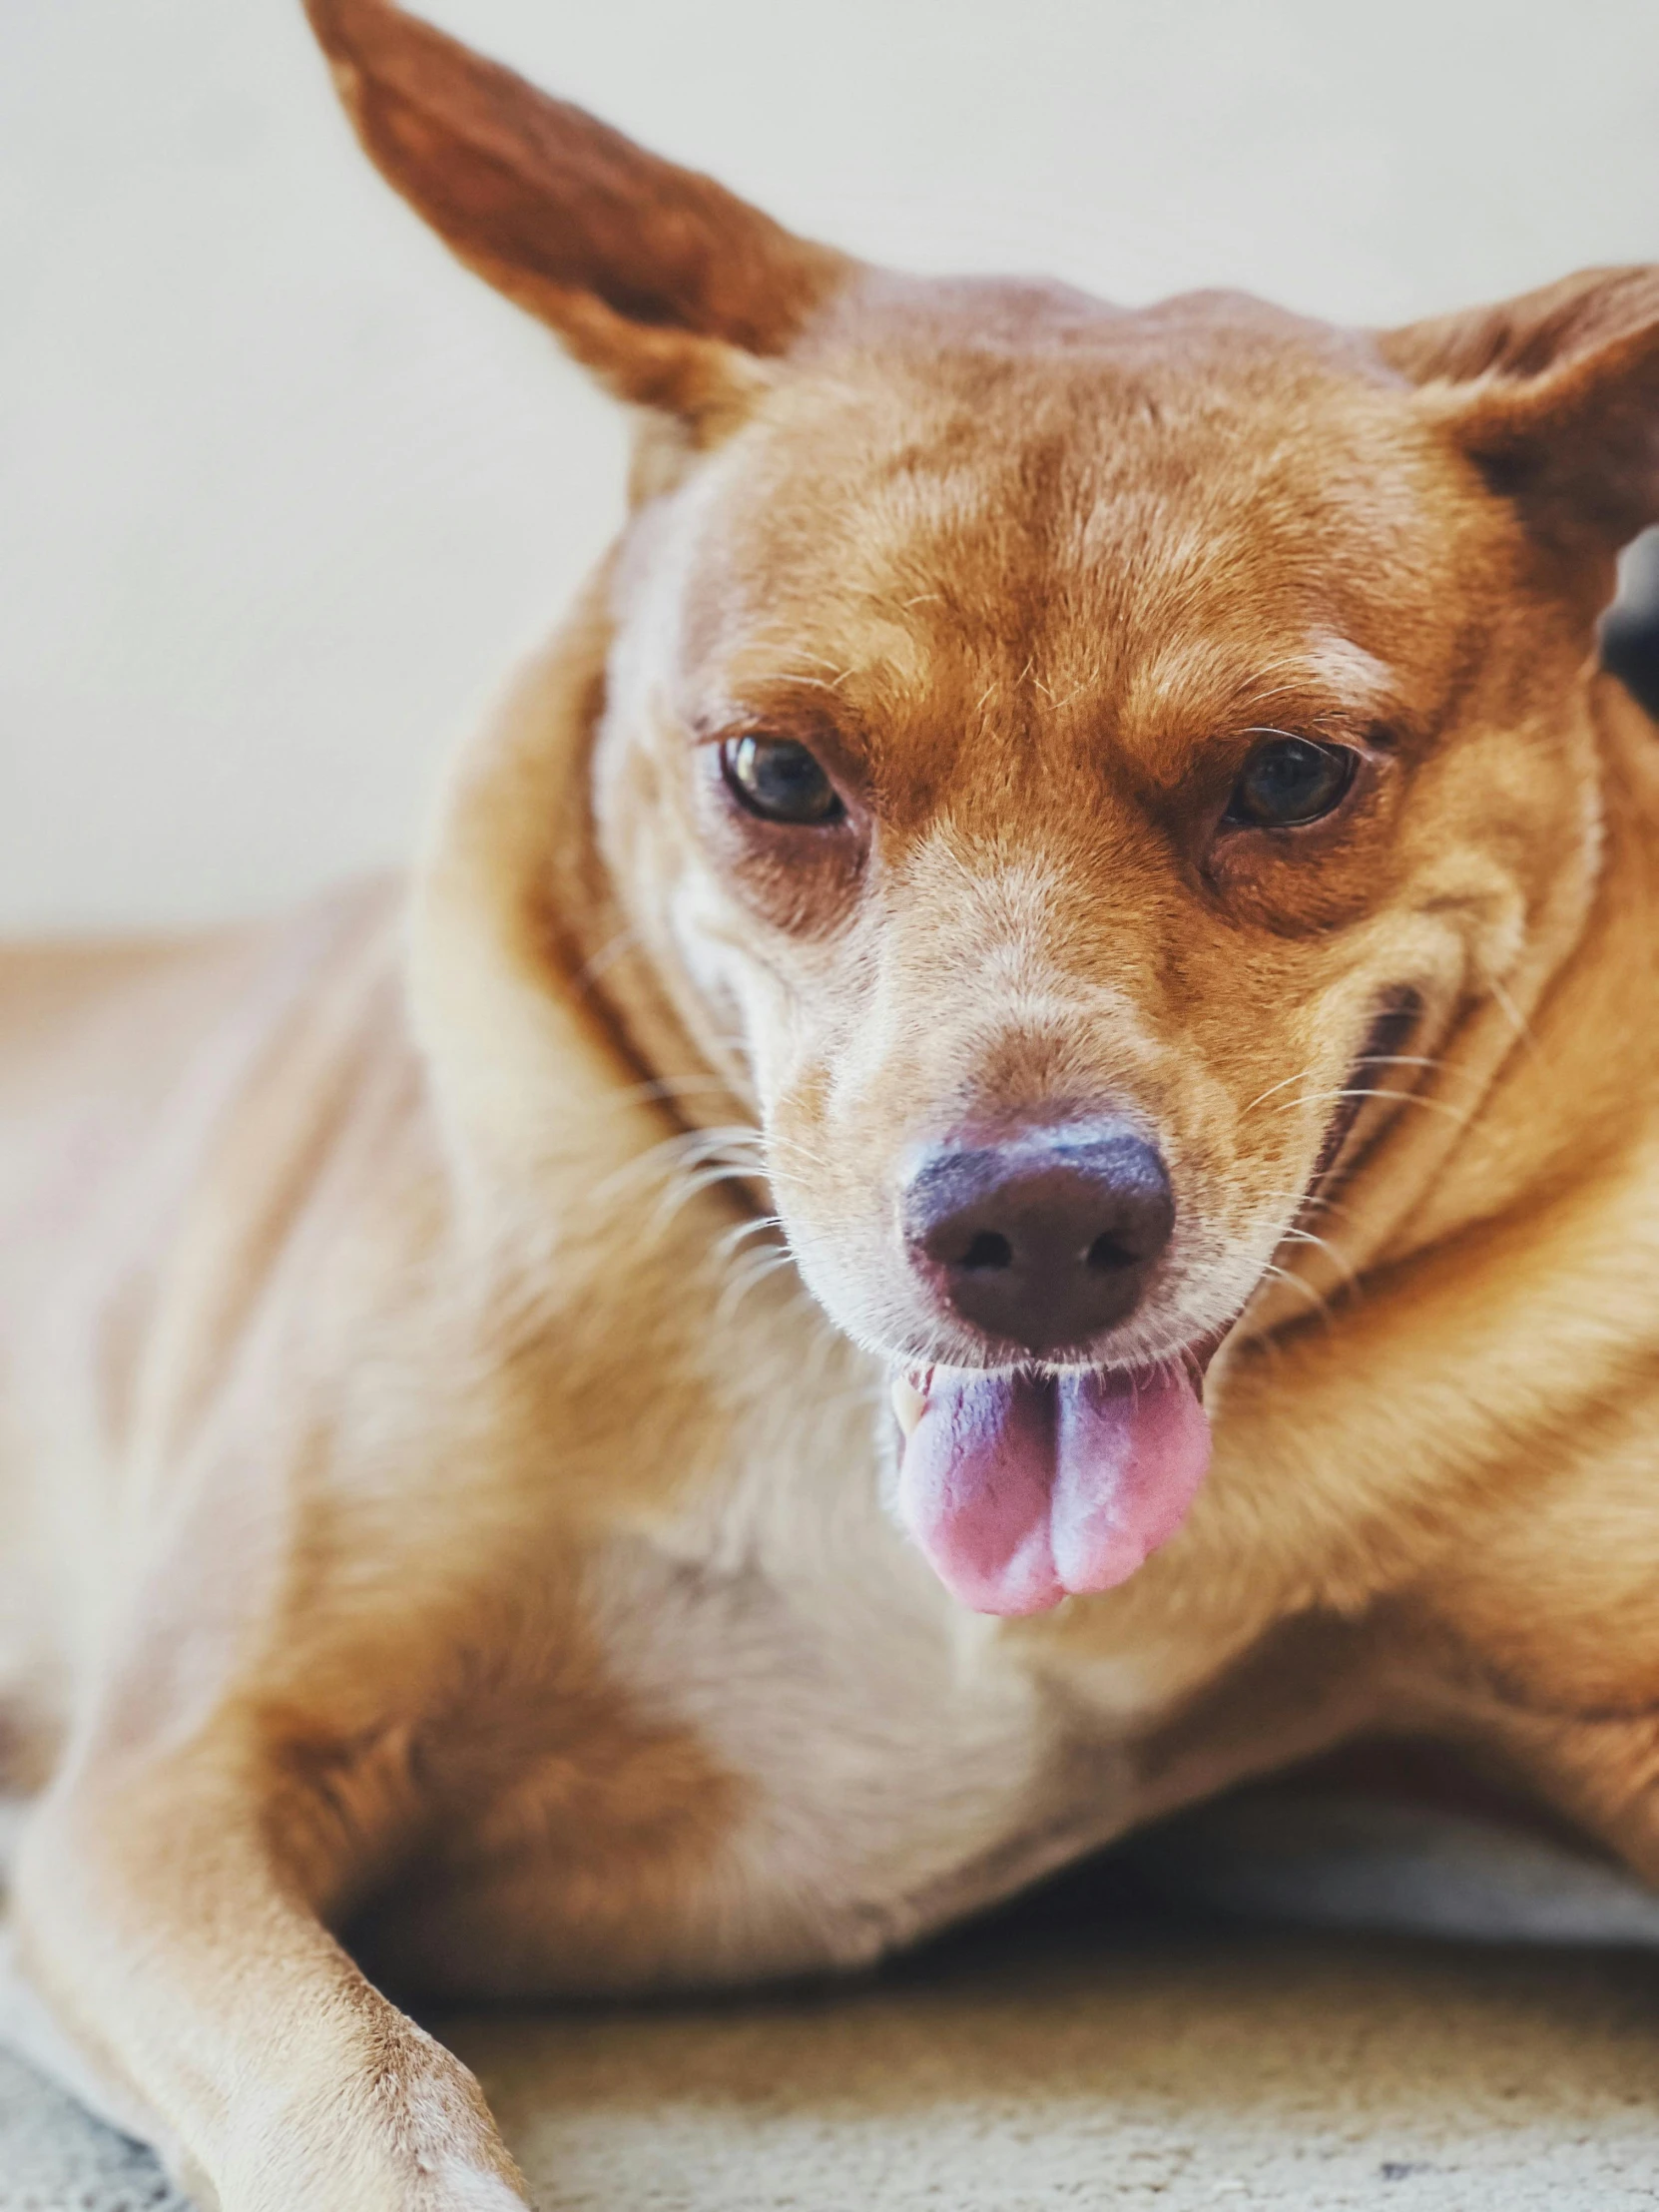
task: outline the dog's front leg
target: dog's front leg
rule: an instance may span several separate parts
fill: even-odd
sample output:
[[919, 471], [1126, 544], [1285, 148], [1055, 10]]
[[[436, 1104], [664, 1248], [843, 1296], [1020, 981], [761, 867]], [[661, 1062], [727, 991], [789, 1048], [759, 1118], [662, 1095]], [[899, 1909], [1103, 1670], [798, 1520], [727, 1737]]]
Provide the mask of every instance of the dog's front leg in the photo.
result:
[[202, 2206], [227, 2212], [522, 2212], [522, 2185], [470, 2072], [366, 1982], [320, 1922], [303, 1879], [285, 1862], [267, 1799], [222, 1747], [198, 1744], [189, 1753], [88, 1766], [46, 1800], [22, 1842], [14, 1900], [15, 1966], [81, 2063], [68, 2071], [71, 2088], [91, 2080], [97, 2103], [120, 2123], [147, 2136]]

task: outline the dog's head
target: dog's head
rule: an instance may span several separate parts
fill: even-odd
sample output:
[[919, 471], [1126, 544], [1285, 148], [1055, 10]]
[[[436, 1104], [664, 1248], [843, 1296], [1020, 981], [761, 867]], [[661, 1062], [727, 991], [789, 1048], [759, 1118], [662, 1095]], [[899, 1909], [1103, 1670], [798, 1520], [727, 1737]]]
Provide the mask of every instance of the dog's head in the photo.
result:
[[1535, 937], [1590, 838], [1586, 672], [1618, 545], [1659, 510], [1659, 272], [1596, 273], [1510, 304], [1383, 335], [1339, 331], [1234, 295], [1200, 295], [1126, 313], [1054, 284], [900, 280], [795, 239], [754, 211], [374, 0], [311, 0], [311, 12], [368, 151], [465, 261], [541, 316], [644, 417], [633, 512], [614, 573], [614, 636], [592, 786], [599, 839], [623, 906], [683, 1027], [759, 1112], [776, 1203], [805, 1278], [838, 1326], [906, 1378], [901, 1507], [949, 1583], [976, 1606], [1018, 1612], [1121, 1579], [1178, 1524], [1203, 1472], [1208, 1440], [1194, 1380], [1297, 1228], [1317, 1180], [1365, 1136], [1366, 1096], [1408, 1088], [1474, 998], [1524, 991]]

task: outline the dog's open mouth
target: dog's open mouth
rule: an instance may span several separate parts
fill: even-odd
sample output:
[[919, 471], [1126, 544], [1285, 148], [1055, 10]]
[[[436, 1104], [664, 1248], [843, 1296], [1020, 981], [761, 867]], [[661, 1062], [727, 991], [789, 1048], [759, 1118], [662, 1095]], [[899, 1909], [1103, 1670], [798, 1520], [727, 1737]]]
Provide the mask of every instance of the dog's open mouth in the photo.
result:
[[1210, 1430], [1200, 1397], [1200, 1378], [1185, 1360], [1140, 1370], [992, 1371], [941, 1368], [911, 1371], [894, 1381], [894, 1408], [904, 1435], [897, 1499], [901, 1519], [949, 1590], [971, 1609], [1001, 1616], [1048, 1610], [1069, 1594], [1103, 1591], [1124, 1581], [1179, 1528], [1200, 1487], [1210, 1457]]
[[[934, 1367], [902, 1371], [892, 1381], [893, 1406], [903, 1437], [896, 1502], [901, 1520], [947, 1588], [965, 1605], [983, 1613], [1010, 1616], [1044, 1612], [1068, 1595], [1101, 1592], [1128, 1580], [1182, 1525], [1209, 1467], [1211, 1435], [1201, 1396], [1204, 1372], [1229, 1331], [1225, 1327], [1172, 1361], [1134, 1369], [987, 1370]], [[1322, 1144], [1307, 1195], [1327, 1187], [1367, 1099], [1379, 1095], [1371, 1075], [1394, 1063], [1422, 1011], [1416, 992], [1401, 989], [1379, 1008]]]

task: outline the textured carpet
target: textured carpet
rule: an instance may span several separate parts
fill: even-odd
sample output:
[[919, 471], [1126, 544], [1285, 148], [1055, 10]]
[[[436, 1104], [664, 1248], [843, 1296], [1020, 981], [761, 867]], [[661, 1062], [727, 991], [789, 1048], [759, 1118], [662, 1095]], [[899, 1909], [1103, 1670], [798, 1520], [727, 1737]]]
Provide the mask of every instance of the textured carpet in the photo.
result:
[[[1659, 1961], [1628, 1950], [1514, 1949], [1210, 1925], [1150, 1901], [1137, 1878], [1111, 1873], [1077, 1876], [1036, 1902], [903, 1962], [872, 1982], [733, 2003], [433, 2022], [478, 2071], [545, 2212], [1059, 2212], [1068, 2207], [1422, 2212], [1610, 2212], [1659, 2204]], [[91, 2123], [14, 2061], [0, 2059], [0, 2209], [15, 2212], [178, 2212], [145, 2155]]]

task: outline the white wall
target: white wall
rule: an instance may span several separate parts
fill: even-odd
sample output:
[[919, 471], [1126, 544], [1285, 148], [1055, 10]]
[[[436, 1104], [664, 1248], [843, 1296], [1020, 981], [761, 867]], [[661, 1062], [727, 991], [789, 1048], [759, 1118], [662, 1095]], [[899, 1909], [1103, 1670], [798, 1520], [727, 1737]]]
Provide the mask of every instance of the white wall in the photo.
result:
[[[541, 334], [445, 261], [352, 150], [292, 0], [0, 0], [0, 927], [186, 919], [260, 907], [403, 851], [438, 751], [599, 549], [619, 510], [620, 429]], [[1659, 255], [1659, 7], [1651, 0], [432, 0], [440, 21], [671, 154], [712, 170], [801, 229], [910, 268], [1046, 269], [1129, 301], [1201, 282], [1234, 281], [1331, 316], [1382, 321], [1530, 285], [1581, 265]]]

